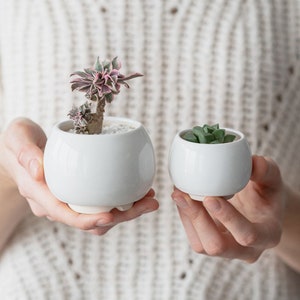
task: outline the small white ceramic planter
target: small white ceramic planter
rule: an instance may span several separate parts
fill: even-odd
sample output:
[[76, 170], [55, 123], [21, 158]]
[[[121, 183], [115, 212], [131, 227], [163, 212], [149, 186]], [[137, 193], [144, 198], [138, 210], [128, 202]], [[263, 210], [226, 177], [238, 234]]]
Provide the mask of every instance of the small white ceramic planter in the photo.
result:
[[133, 203], [145, 196], [152, 186], [155, 173], [155, 157], [153, 147], [149, 136], [141, 123], [129, 119], [112, 117], [105, 117], [110, 122], [118, 122], [130, 124], [134, 129], [123, 133], [94, 135], [78, 134], [68, 132], [72, 127], [72, 121], [64, 121], [54, 126], [47, 142], [44, 155], [44, 163], [45, 179], [50, 190], [58, 199], [68, 204], [74, 210], [81, 213], [95, 213], [109, 211], [115, 207], [121, 210], [129, 209]]
[[205, 196], [220, 196], [225, 198], [229, 198], [236, 193], [243, 189], [250, 179], [252, 168], [252, 161], [250, 148], [243, 133], [225, 127], [226, 133], [234, 134], [237, 138], [233, 142], [220, 144], [203, 144], [190, 142], [185, 140], [181, 137], [187, 130], [182, 131], [177, 134], [174, 139], [170, 149], [169, 160], [169, 172], [171, 179], [176, 187], [180, 190], [189, 194], [192, 199], [202, 201]]

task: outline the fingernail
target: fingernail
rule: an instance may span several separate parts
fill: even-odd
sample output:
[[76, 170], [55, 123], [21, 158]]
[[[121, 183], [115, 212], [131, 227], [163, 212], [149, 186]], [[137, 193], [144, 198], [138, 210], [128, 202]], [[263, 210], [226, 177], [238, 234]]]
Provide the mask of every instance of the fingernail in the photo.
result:
[[183, 197], [177, 196], [172, 199], [175, 201], [176, 205], [182, 208], [186, 208], [188, 205], [188, 204], [185, 198]]
[[40, 165], [39, 161], [36, 159], [32, 159], [29, 164], [29, 172], [31, 176], [31, 177], [35, 178], [39, 177], [38, 176]]
[[203, 202], [203, 203], [205, 207], [206, 208], [211, 212], [216, 212], [221, 209], [221, 206], [219, 200], [215, 199], [209, 199]]

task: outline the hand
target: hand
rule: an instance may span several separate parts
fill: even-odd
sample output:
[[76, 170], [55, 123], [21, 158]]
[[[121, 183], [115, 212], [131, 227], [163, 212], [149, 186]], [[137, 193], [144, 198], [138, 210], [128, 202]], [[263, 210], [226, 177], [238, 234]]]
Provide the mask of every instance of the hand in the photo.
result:
[[0, 141], [1, 158], [0, 159], [0, 173], [2, 178], [5, 178], [14, 184], [19, 192], [27, 201], [33, 213], [39, 217], [47, 217], [51, 220], [60, 222], [80, 229], [89, 231], [95, 234], [100, 235], [105, 233], [116, 224], [136, 218], [145, 213], [153, 211], [158, 208], [158, 202], [154, 198], [155, 192], [151, 189], [144, 198], [136, 202], [131, 209], [121, 212], [115, 209], [110, 212], [90, 215], [77, 213], [70, 209], [67, 204], [60, 201], [53, 196], [49, 190], [44, 179], [43, 162], [43, 152], [46, 142], [46, 136], [41, 128], [36, 124], [28, 119], [20, 118], [13, 121], [7, 129], [2, 135]]
[[283, 215], [285, 204], [285, 188], [281, 178], [279, 168], [271, 159], [260, 156], [253, 156], [253, 168], [251, 178], [246, 187], [241, 191], [233, 196], [230, 200], [226, 200], [220, 197], [206, 197], [203, 202], [193, 200], [186, 194], [175, 188], [172, 197], [178, 208], [179, 214], [187, 234], [191, 246], [196, 252], [214, 256], [218, 256], [232, 259], [237, 258], [251, 263], [257, 260], [263, 251], [268, 248], [274, 247], [280, 242]]

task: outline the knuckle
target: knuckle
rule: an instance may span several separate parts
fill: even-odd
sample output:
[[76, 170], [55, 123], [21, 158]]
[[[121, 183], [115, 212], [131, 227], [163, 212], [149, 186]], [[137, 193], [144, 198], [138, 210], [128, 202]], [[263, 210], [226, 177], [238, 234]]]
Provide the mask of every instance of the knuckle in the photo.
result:
[[230, 223], [234, 220], [235, 216], [234, 214], [229, 211], [225, 209], [221, 209], [217, 212], [216, 213], [216, 217], [221, 220], [222, 220], [222, 223], [226, 224]]
[[206, 249], [206, 253], [210, 256], [219, 256], [226, 252], [227, 248], [225, 243], [221, 241], [215, 241], [215, 242], [210, 244]]
[[249, 264], [253, 264], [259, 259], [260, 255], [261, 254], [257, 254], [255, 255], [254, 255], [244, 260], [245, 262]]
[[281, 239], [282, 231], [282, 230], [283, 229], [279, 228], [278, 229], [274, 231], [273, 236], [270, 240], [268, 246], [268, 248], [272, 248], [278, 245]]
[[192, 243], [191, 246], [192, 250], [196, 253], [200, 254], [204, 254], [205, 252], [204, 248], [203, 247], [200, 243]]
[[[29, 119], [21, 117], [14, 119], [9, 125], [7, 131], [8, 133], [19, 134], [23, 134], [29, 131], [31, 127], [31, 122], [29, 122]], [[12, 136], [8, 134], [8, 138], [10, 136]]]
[[18, 189], [19, 193], [22, 197], [27, 198], [25, 199], [29, 198], [29, 194], [27, 189], [26, 189], [24, 185], [20, 184], [22, 185], [18, 185]]
[[22, 146], [17, 154], [17, 159], [20, 164], [24, 167], [27, 167], [28, 163], [29, 163], [27, 158], [26, 160], [26, 156], [28, 156], [28, 154], [31, 150], [32, 146], [28, 144], [26, 144], [22, 145]]
[[22, 117], [18, 117], [13, 120], [12, 121], [9, 125], [9, 128], [20, 129], [18, 128], [22, 129], [25, 127], [23, 126], [28, 127], [30, 124], [30, 122], [28, 118]]
[[92, 227], [89, 223], [82, 223], [78, 225], [78, 228], [84, 231], [87, 231], [93, 229], [93, 225]]
[[267, 245], [267, 248], [273, 248], [278, 245], [278, 244], [280, 240], [281, 239], [272, 239], [272, 241], [271, 239]]
[[192, 223], [193, 223], [196, 227], [198, 223], [201, 223], [204, 215], [204, 211], [201, 209], [197, 210], [192, 210], [188, 211], [188, 213], [187, 214]]
[[244, 236], [240, 239], [240, 243], [242, 246], [249, 247], [253, 246], [258, 243], [259, 237], [259, 233], [257, 231], [251, 230], [253, 231], [246, 233], [248, 234], [242, 235]]
[[31, 206], [31, 210], [32, 212], [35, 216], [41, 218], [39, 217], [44, 217], [47, 215], [39, 209], [36, 208]]
[[109, 229], [110, 228], [100, 228], [102, 229], [97, 229], [95, 233], [95, 234], [99, 236], [104, 236], [102, 235], [106, 234]]

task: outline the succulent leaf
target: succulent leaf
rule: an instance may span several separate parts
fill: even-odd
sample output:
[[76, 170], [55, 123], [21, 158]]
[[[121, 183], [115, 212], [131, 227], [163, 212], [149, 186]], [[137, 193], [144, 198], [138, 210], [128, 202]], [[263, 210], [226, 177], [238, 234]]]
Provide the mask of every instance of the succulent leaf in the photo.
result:
[[113, 69], [119, 70], [121, 67], [121, 63], [118, 59], [118, 57], [115, 57], [114, 59], [113, 57], [112, 64]]
[[102, 72], [103, 70], [102, 64], [101, 64], [99, 60], [99, 55], [96, 60], [95, 65], [94, 67], [97, 72]]
[[235, 139], [235, 135], [230, 134], [226, 134], [228, 135], [225, 135], [224, 139], [224, 143], [228, 143], [234, 141]]
[[187, 131], [187, 132], [183, 134], [182, 138], [186, 140], [191, 142], [198, 143], [198, 140], [194, 133], [191, 131]]
[[196, 136], [198, 139], [200, 143], [207, 143], [205, 136], [205, 132], [203, 128], [199, 126], [194, 126], [196, 127], [193, 127], [192, 131]]
[[223, 129], [216, 129], [213, 133], [213, 134], [215, 138], [216, 139], [221, 143], [223, 143], [225, 135], [225, 130]]

